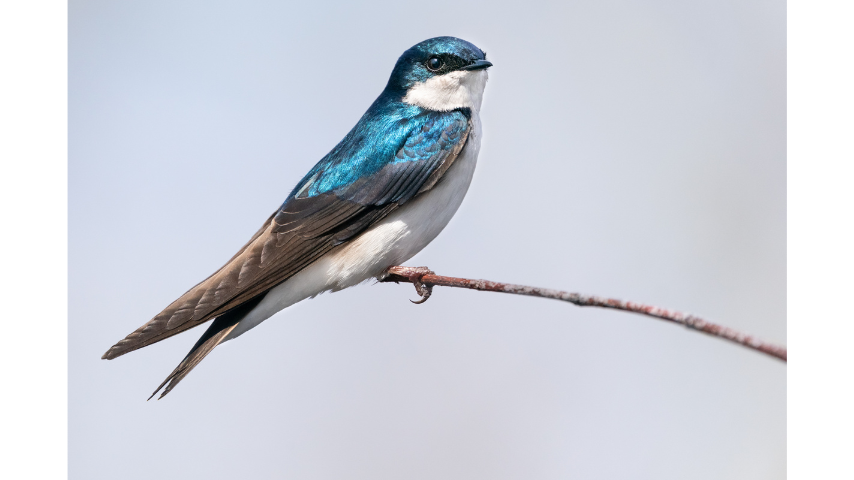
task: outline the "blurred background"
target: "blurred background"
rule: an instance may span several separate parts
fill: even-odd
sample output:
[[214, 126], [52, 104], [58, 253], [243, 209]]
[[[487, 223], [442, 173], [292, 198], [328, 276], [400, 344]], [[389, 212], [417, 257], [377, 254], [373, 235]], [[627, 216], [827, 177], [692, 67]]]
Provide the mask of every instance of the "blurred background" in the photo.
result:
[[474, 183], [453, 222], [409, 265], [426, 265], [441, 274], [527, 284], [634, 300], [689, 312], [772, 341], [786, 343], [786, 4], [781, 1], [627, 1], [426, 2], [72, 1], [69, 6], [69, 170], [70, 192], [69, 458], [71, 479], [139, 478], [488, 479], [778, 479], [786, 476], [786, 364], [672, 324], [621, 312], [579, 308], [553, 301], [437, 287], [429, 303], [414, 306], [412, 285], [364, 285], [297, 304], [210, 355], [164, 401], [144, 401], [204, 332], [199, 328], [107, 363], [100, 355], [222, 264], [250, 237], [308, 169], [342, 138], [381, 91], [399, 54], [429, 36], [452, 35], [472, 41], [493, 61], [482, 112], [484, 139]]

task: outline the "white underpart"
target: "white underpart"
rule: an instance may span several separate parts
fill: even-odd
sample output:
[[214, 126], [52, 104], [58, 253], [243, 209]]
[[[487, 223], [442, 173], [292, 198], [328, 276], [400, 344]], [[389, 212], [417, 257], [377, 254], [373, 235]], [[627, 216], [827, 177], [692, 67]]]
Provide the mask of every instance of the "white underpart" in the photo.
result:
[[470, 108], [476, 111], [480, 110], [484, 89], [488, 77], [486, 69], [470, 71], [456, 71], [430, 78], [411, 87], [403, 99], [404, 102], [430, 110], [439, 111], [449, 111], [460, 108]]
[[[335, 291], [350, 287], [380, 275], [390, 266], [403, 264], [429, 244], [447, 225], [461, 204], [471, 182], [480, 148], [481, 130], [479, 111], [486, 79], [485, 70], [469, 72], [456, 72], [445, 75], [463, 74], [460, 83], [464, 87], [465, 93], [446, 92], [444, 85], [438, 89], [438, 95], [429, 96], [430, 88], [422, 88], [411, 103], [433, 99], [431, 105], [450, 105], [460, 102], [456, 108], [467, 107], [472, 109], [472, 130], [461, 153], [436, 186], [401, 207], [364, 233], [334, 250], [270, 291], [262, 300], [236, 327], [225, 339], [230, 340], [253, 328], [282, 309], [326, 291]], [[438, 77], [420, 85], [425, 85]]]

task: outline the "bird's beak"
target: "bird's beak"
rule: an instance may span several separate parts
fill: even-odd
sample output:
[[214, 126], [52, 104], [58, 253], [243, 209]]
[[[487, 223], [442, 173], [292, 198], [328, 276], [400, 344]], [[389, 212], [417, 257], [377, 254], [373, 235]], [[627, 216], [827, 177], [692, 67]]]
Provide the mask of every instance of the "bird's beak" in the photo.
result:
[[459, 68], [459, 70], [468, 71], [486, 69], [494, 65], [486, 60], [478, 60], [471, 64], [463, 67]]

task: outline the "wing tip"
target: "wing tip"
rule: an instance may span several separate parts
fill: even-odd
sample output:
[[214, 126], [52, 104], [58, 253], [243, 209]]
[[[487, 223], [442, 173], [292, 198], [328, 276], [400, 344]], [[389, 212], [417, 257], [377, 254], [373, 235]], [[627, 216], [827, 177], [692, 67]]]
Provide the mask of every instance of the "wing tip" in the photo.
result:
[[102, 355], [101, 359], [104, 360], [111, 360], [116, 358], [122, 354], [115, 351], [117, 350], [117, 346], [113, 346], [106, 352]]
[[137, 349], [145, 345], [146, 344], [138, 345], [129, 345], [126, 338], [116, 343], [116, 344], [111, 347], [102, 355], [101, 359], [107, 360], [111, 360]]

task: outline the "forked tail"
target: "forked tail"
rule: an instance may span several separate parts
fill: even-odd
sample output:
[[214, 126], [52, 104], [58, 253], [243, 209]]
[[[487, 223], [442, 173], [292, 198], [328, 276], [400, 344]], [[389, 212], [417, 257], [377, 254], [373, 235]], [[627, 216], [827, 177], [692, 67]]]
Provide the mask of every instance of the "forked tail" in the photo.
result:
[[224, 341], [227, 336], [237, 325], [260, 301], [265, 295], [259, 296], [235, 308], [216, 318], [182, 361], [165, 380], [161, 383], [148, 400], [152, 398], [165, 386], [166, 388], [158, 398], [162, 398], [167, 394], [196, 366], [218, 345]]

